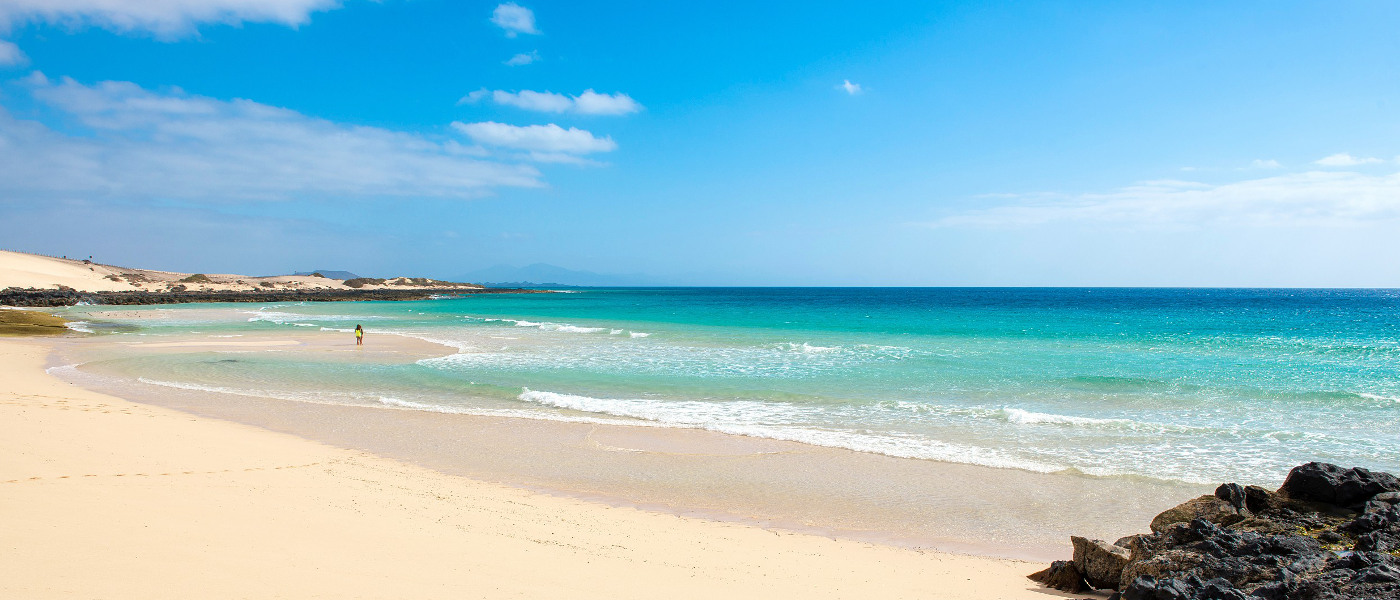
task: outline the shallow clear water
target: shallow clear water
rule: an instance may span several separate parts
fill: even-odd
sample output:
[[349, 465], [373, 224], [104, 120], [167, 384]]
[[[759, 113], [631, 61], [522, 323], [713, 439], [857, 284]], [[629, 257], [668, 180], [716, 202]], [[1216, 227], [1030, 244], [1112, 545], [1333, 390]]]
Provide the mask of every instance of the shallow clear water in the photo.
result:
[[[157, 384], [212, 389], [301, 400], [566, 419], [600, 419], [644, 425], [694, 427], [910, 457], [1042, 471], [1076, 470], [1095, 475], [1134, 475], [1194, 482], [1278, 482], [1292, 465], [1310, 460], [1400, 470], [1400, 292], [1387, 290], [1304, 290], [700, 288], [605, 290], [533, 295], [493, 295], [419, 302], [169, 306], [138, 309], [162, 312], [163, 319], [96, 318], [90, 328], [126, 336], [188, 334], [236, 336], [261, 331], [346, 331], [364, 324], [369, 345], [386, 333], [417, 337], [456, 346], [461, 352], [408, 364], [346, 363], [277, 352], [203, 351], [113, 360], [110, 366]], [[75, 307], [74, 317], [107, 307]]]

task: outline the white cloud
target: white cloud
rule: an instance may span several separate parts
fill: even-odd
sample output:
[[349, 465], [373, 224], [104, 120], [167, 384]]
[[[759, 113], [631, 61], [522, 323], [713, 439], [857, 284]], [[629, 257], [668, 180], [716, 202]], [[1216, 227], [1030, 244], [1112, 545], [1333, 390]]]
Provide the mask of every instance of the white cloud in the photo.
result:
[[540, 32], [536, 29], [534, 13], [529, 9], [512, 2], [508, 2], [499, 5], [494, 9], [491, 21], [506, 31], [506, 36], [514, 39], [519, 33], [530, 34], [539, 34]]
[[1283, 167], [1277, 160], [1271, 159], [1265, 160], [1261, 159], [1257, 159], [1252, 162], [1250, 166], [1255, 169], [1277, 169]]
[[24, 22], [43, 22], [71, 27], [94, 26], [122, 33], [144, 31], [168, 38], [188, 34], [200, 23], [238, 24], [245, 22], [269, 22], [295, 27], [309, 22], [311, 13], [338, 8], [341, 0], [2, 0], [0, 4], [0, 31]]
[[203, 201], [345, 197], [474, 197], [500, 186], [541, 186], [540, 175], [533, 167], [480, 160], [482, 150], [413, 133], [334, 122], [247, 100], [221, 100], [174, 91], [154, 92], [128, 82], [105, 82], [88, 86], [66, 78], [55, 84], [36, 72], [16, 87], [47, 107], [65, 127], [56, 130], [43, 122], [18, 118], [0, 108], [0, 198], [19, 202], [54, 197], [165, 199]]
[[529, 53], [518, 53], [502, 63], [508, 66], [521, 66], [531, 64], [540, 60], [540, 56], [538, 51], [532, 51]]
[[561, 94], [525, 90], [515, 93], [497, 90], [491, 93], [492, 101], [497, 104], [511, 106], [531, 111], [561, 113], [574, 108], [574, 102], [568, 97]]
[[1360, 225], [1380, 219], [1400, 219], [1400, 173], [1376, 176], [1344, 171], [1312, 171], [1220, 184], [1173, 181], [1148, 182], [1105, 193], [1071, 194], [1034, 194], [995, 198], [996, 205], [963, 211], [923, 224], [935, 227], [983, 227], [1030, 226], [1053, 222], [1102, 223], [1156, 227], [1194, 226], [1212, 223], [1226, 223], [1243, 226], [1276, 225], [1316, 226], [1323, 225]]
[[1347, 153], [1338, 153], [1315, 161], [1315, 164], [1326, 166], [1355, 166], [1369, 164], [1376, 164], [1386, 162], [1380, 159], [1368, 157], [1355, 157]]
[[836, 86], [836, 89], [845, 91], [848, 94], [853, 96], [862, 93], [862, 88], [860, 84], [853, 83], [849, 80], [844, 80], [842, 84]]
[[642, 106], [627, 95], [622, 93], [608, 94], [596, 93], [593, 89], [588, 89], [578, 96], [574, 97], [575, 111], [583, 114], [604, 115], [619, 115], [632, 113], [641, 110]]
[[14, 43], [4, 40], [0, 40], [0, 67], [13, 66], [18, 66], [26, 64], [28, 60], [24, 53]]
[[561, 113], [568, 112], [592, 115], [622, 115], [640, 111], [643, 107], [628, 95], [623, 93], [608, 94], [598, 93], [591, 89], [585, 90], [582, 94], [572, 97], [557, 93], [526, 90], [518, 92], [509, 92], [502, 90], [493, 91], [482, 89], [470, 93], [459, 100], [458, 104], [476, 103], [488, 98], [494, 103], [539, 112]]
[[488, 121], [475, 123], [453, 122], [453, 127], [480, 144], [541, 153], [580, 154], [612, 151], [618, 146], [610, 137], [598, 138], [588, 131], [575, 128], [565, 129], [555, 124], [520, 126]]

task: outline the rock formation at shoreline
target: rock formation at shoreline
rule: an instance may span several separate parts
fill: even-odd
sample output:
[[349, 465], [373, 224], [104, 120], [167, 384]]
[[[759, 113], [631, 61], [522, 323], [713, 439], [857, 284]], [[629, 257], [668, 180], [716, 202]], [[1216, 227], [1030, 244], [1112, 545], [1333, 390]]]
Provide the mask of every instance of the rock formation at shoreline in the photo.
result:
[[1123, 600], [1389, 600], [1400, 599], [1400, 481], [1391, 474], [1313, 462], [1294, 468], [1280, 489], [1272, 491], [1259, 487], [1227, 483], [1218, 487], [1215, 494], [1194, 499], [1159, 514], [1150, 525], [1152, 533], [1126, 537], [1112, 544], [1073, 536], [1074, 560], [1057, 562], [1030, 577], [1056, 589], [1077, 593], [1091, 588], [1116, 590], [1112, 598]]

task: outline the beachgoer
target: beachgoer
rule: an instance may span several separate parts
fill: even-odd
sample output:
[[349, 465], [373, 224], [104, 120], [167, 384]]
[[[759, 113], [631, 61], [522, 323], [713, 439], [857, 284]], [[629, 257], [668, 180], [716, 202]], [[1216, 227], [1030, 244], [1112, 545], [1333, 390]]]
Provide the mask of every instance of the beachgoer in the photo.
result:
[[361, 326], [362, 325], [357, 324], [355, 330], [356, 342], [357, 346], [362, 345], [363, 343], [363, 337], [364, 331]]

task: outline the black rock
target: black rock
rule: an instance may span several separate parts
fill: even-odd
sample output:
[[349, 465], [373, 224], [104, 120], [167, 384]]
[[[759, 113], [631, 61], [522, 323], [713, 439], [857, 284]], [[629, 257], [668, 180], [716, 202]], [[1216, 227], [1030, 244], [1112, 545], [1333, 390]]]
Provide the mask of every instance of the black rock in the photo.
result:
[[1400, 491], [1400, 481], [1388, 473], [1375, 473], [1360, 467], [1349, 469], [1326, 463], [1311, 462], [1292, 469], [1279, 492], [1293, 499], [1325, 503], [1343, 507], [1349, 507], [1361, 505], [1374, 496], [1383, 493]]
[[1135, 578], [1122, 593], [1122, 600], [1247, 600], [1247, 596], [1228, 581], [1218, 578], [1203, 582], [1199, 577], [1189, 576], [1183, 579], [1158, 579], [1148, 576]]
[[[1214, 495], [1196, 498], [1159, 515], [1152, 523], [1152, 533], [1125, 537], [1116, 544], [1131, 551], [1121, 574], [1118, 598], [1131, 600], [1400, 600], [1400, 490], [1395, 476], [1359, 468], [1345, 469], [1330, 464], [1310, 463], [1294, 469], [1278, 493], [1255, 486], [1220, 485]], [[1076, 554], [1084, 554], [1086, 540], [1076, 540]], [[1083, 580], [1083, 568], [1072, 574]]]
[[1049, 568], [1027, 576], [1033, 580], [1042, 583], [1048, 587], [1072, 593], [1078, 593], [1090, 589], [1082, 574], [1072, 561], [1053, 561]]
[[1237, 511], [1248, 512], [1246, 492], [1244, 487], [1236, 483], [1226, 483], [1218, 487], [1215, 491], [1215, 497], [1230, 503]]

